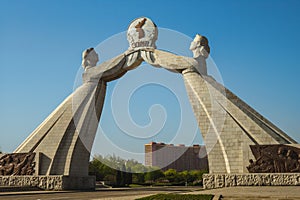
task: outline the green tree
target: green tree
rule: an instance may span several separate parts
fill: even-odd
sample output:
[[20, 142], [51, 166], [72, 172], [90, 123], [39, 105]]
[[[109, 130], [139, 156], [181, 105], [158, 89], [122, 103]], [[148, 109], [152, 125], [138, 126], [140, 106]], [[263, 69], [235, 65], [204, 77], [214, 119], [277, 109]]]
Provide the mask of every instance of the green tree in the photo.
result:
[[133, 173], [132, 176], [132, 182], [134, 183], [141, 184], [145, 182], [145, 173]]
[[202, 181], [203, 177], [202, 177], [204, 173], [208, 173], [208, 171], [206, 170], [193, 170], [189, 172], [191, 177], [191, 183], [192, 181], [194, 185], [202, 185]]
[[116, 173], [116, 184], [117, 186], [121, 186], [122, 184], [122, 172], [119, 170], [117, 170]]
[[127, 176], [125, 164], [122, 164], [121, 169], [120, 167], [121, 175], [121, 179], [120, 186], [125, 186], [126, 184], [126, 179], [127, 181], [126, 176]]
[[184, 181], [186, 185], [190, 182], [194, 181], [193, 180], [191, 175], [189, 171], [186, 170], [178, 173], [179, 179], [180, 182]]
[[121, 158], [114, 155], [104, 157], [100, 155], [98, 155], [94, 157], [94, 159], [90, 162], [89, 169], [89, 174], [91, 175], [95, 175], [97, 181], [101, 180], [105, 180], [108, 181], [113, 184], [119, 186], [123, 186], [128, 185], [132, 183], [132, 168], [137, 168], [141, 170], [145, 170], [147, 168], [140, 163], [134, 160], [127, 160], [127, 161]]
[[148, 172], [145, 174], [145, 181], [152, 182], [154, 182], [158, 179], [164, 177], [164, 174], [162, 170], [156, 170]]
[[94, 158], [94, 160], [90, 162], [89, 169], [89, 173], [90, 175], [94, 175], [96, 176], [96, 180], [103, 180], [104, 176], [103, 170], [101, 170], [103, 166], [103, 165], [99, 160], [95, 160]]
[[178, 177], [177, 171], [174, 169], [168, 169], [168, 170], [164, 172], [165, 178], [171, 182], [171, 183], [176, 181]]
[[132, 184], [132, 177], [131, 168], [129, 167], [127, 167], [127, 171], [125, 177], [125, 184], [128, 185]]
[[139, 163], [135, 165], [131, 165], [131, 162], [128, 166], [131, 168], [131, 172], [133, 173], [137, 173], [142, 174], [147, 171], [148, 171], [147, 167], [143, 165], [140, 163]]

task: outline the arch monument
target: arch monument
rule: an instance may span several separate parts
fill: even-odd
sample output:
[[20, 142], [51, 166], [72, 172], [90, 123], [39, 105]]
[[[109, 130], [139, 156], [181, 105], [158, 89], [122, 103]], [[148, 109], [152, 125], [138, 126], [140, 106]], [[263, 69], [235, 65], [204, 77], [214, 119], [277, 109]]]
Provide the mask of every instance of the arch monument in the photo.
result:
[[9, 163], [14, 163], [14, 168], [9, 171], [6, 166], [0, 178], [0, 185], [34, 185], [46, 189], [90, 189], [95, 187], [95, 178], [88, 175], [88, 168], [90, 153], [97, 129], [105, 97], [107, 82], [117, 79], [139, 66], [142, 62], [146, 62], [155, 67], [160, 67], [175, 73], [182, 74], [189, 99], [208, 152], [209, 174], [204, 177], [204, 183], [206, 188], [238, 185], [238, 174], [249, 176], [262, 168], [258, 162], [265, 149], [271, 148], [277, 153], [279, 148], [293, 149], [297, 142], [261, 115], [208, 74], [206, 62], [210, 52], [208, 41], [206, 37], [197, 34], [189, 49], [193, 52], [194, 57], [188, 57], [177, 55], [157, 49], [155, 43], [158, 37], [157, 26], [148, 18], [142, 17], [133, 21], [128, 28], [127, 36], [129, 43], [129, 47], [127, 51], [109, 60], [97, 65], [98, 56], [93, 47], [84, 51], [82, 66], [84, 67], [83, 84], [60, 104], [28, 137], [13, 153], [1, 157], [1, 168]]

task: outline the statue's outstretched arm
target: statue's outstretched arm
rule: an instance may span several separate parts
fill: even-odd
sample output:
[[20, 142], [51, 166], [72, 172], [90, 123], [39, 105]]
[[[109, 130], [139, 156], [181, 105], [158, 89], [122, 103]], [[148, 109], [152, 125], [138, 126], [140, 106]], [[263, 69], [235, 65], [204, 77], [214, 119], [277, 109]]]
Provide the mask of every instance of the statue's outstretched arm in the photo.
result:
[[191, 68], [195, 68], [198, 66], [198, 62], [194, 59], [190, 57], [181, 56], [177, 55], [164, 51], [159, 50], [155, 50], [154, 53], [154, 59], [155, 57], [153, 64], [154, 66], [158, 66], [166, 69], [172, 71], [181, 73], [183, 70]]
[[99, 80], [101, 79], [106, 81], [110, 81], [114, 79], [122, 74], [124, 74], [126, 71], [122, 69], [123, 65], [125, 64], [126, 58], [124, 54], [119, 55], [109, 60], [102, 63], [97, 66], [89, 68], [85, 71], [83, 75], [84, 79], [84, 83], [86, 81], [97, 79], [95, 80]]

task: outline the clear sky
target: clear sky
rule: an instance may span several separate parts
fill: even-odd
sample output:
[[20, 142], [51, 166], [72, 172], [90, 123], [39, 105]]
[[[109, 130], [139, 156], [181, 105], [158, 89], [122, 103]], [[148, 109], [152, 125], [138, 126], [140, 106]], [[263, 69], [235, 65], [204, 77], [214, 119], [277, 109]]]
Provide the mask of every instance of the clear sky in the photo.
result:
[[[1, 108], [0, 145], [2, 151], [11, 152], [72, 92], [75, 79], [81, 63], [81, 52], [88, 47], [94, 47], [108, 38], [126, 30], [130, 22], [137, 17], [144, 16], [151, 18], [159, 27], [167, 28], [184, 34], [191, 38], [197, 33], [207, 36], [210, 42], [211, 56], [221, 73], [225, 86], [231, 90], [250, 105], [296, 140], [300, 142], [300, 107], [299, 80], [300, 70], [300, 22], [300, 1], [290, 0], [283, 1], [269, 0], [203, 1], [199, 0], [184, 1], [168, 0], [136, 1], [56, 0], [29, 0], [25, 1], [7, 0], [0, 0], [0, 46], [1, 76], [0, 83], [1, 95], [0, 104]], [[154, 104], [160, 104], [165, 105], [165, 110], [171, 119], [166, 121], [166, 127], [162, 131], [172, 134], [178, 126], [179, 113], [174, 96], [168, 94], [168, 90], [151, 85], [135, 94], [135, 102], [130, 104], [131, 113], [137, 124], [143, 125], [148, 124], [148, 109]], [[108, 87], [108, 93], [102, 117], [104, 121], [102, 128], [114, 135], [121, 131], [110, 124], [110, 108], [112, 82]], [[142, 150], [145, 140], [131, 145], [139, 145]], [[201, 142], [199, 136], [193, 143]], [[156, 138], [148, 138], [148, 142]], [[194, 115], [190, 115], [192, 121]]]

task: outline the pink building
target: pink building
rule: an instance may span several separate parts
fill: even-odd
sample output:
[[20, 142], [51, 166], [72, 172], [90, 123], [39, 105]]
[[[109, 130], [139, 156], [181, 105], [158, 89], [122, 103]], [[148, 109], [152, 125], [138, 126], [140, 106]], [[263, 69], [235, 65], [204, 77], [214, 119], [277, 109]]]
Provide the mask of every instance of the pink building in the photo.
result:
[[152, 142], [145, 145], [145, 166], [156, 166], [164, 170], [170, 169], [174, 169], [178, 171], [191, 170], [208, 170], [208, 162], [206, 153], [205, 146], [195, 145], [188, 147], [184, 145], [178, 145], [174, 146], [173, 144], [168, 144]]

